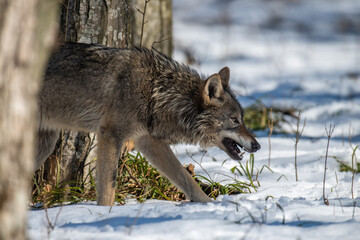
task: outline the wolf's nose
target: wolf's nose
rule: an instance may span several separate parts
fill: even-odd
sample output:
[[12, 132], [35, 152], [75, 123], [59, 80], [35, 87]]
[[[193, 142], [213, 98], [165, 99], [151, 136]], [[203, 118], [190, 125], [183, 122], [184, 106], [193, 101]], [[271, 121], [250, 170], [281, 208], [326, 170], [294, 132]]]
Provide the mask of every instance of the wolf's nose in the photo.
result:
[[255, 152], [260, 149], [261, 149], [261, 147], [259, 143], [257, 142], [253, 142], [252, 145], [252, 151]]

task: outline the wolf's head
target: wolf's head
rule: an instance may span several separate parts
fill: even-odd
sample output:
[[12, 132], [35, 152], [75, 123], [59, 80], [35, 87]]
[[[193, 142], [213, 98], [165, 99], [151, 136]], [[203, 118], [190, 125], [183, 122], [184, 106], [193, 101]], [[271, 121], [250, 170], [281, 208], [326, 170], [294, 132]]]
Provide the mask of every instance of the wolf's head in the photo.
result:
[[243, 154], [240, 150], [240, 148], [248, 152], [255, 152], [261, 148], [260, 144], [256, 140], [249, 132], [246, 127], [243, 120], [244, 110], [230, 89], [229, 86], [230, 71], [228, 67], [225, 67], [218, 73], [212, 75], [201, 85], [201, 93], [204, 109], [199, 119], [204, 137], [200, 142], [201, 145], [206, 146], [214, 145], [217, 146], [228, 154], [232, 159], [241, 160]]

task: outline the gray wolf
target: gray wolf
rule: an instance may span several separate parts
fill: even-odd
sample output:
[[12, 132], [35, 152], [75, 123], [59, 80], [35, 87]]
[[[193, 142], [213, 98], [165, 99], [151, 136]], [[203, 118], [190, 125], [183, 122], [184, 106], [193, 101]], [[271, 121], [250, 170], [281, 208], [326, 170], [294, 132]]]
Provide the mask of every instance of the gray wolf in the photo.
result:
[[115, 193], [117, 166], [121, 147], [125, 141], [132, 139], [137, 150], [143, 153], [148, 160], [166, 177], [184, 192], [191, 201], [206, 202], [211, 200], [202, 190], [174, 155], [168, 144], [180, 143], [199, 144], [203, 147], [216, 146], [225, 151], [232, 159], [242, 160], [241, 148], [248, 152], [254, 152], [260, 149], [260, 145], [245, 127], [243, 120], [244, 111], [229, 87], [230, 70], [226, 67], [205, 79], [195, 71], [154, 50], [142, 49], [119, 49], [96, 45], [73, 43], [67, 43], [54, 52], [50, 58], [39, 97], [39, 109], [38, 113], [39, 123], [38, 142], [35, 166], [39, 167], [51, 153], [55, 145], [60, 129], [66, 129], [93, 132], [97, 133], [98, 140], [97, 177], [97, 204], [102, 205], [113, 205]]

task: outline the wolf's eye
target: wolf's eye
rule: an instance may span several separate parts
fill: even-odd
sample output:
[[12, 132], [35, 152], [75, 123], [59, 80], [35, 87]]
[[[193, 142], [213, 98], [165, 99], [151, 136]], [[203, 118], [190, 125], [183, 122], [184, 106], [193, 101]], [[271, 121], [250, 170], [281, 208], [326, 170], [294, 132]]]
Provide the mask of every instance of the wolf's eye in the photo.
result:
[[231, 117], [231, 120], [234, 122], [232, 123], [239, 124], [239, 122], [237, 118], [235, 117]]

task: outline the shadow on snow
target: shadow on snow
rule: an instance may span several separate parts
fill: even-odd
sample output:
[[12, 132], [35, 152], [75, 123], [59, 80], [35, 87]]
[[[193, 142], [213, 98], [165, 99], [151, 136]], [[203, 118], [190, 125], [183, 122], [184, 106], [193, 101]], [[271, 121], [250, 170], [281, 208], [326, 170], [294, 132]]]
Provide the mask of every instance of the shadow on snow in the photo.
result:
[[94, 227], [102, 227], [109, 226], [113, 228], [122, 227], [128, 227], [138, 225], [148, 224], [159, 223], [170, 221], [179, 220], [183, 218], [179, 215], [180, 216], [170, 217], [140, 217], [136, 218], [132, 217], [115, 217], [97, 221], [84, 223], [68, 223], [61, 226], [61, 228], [73, 228]]

